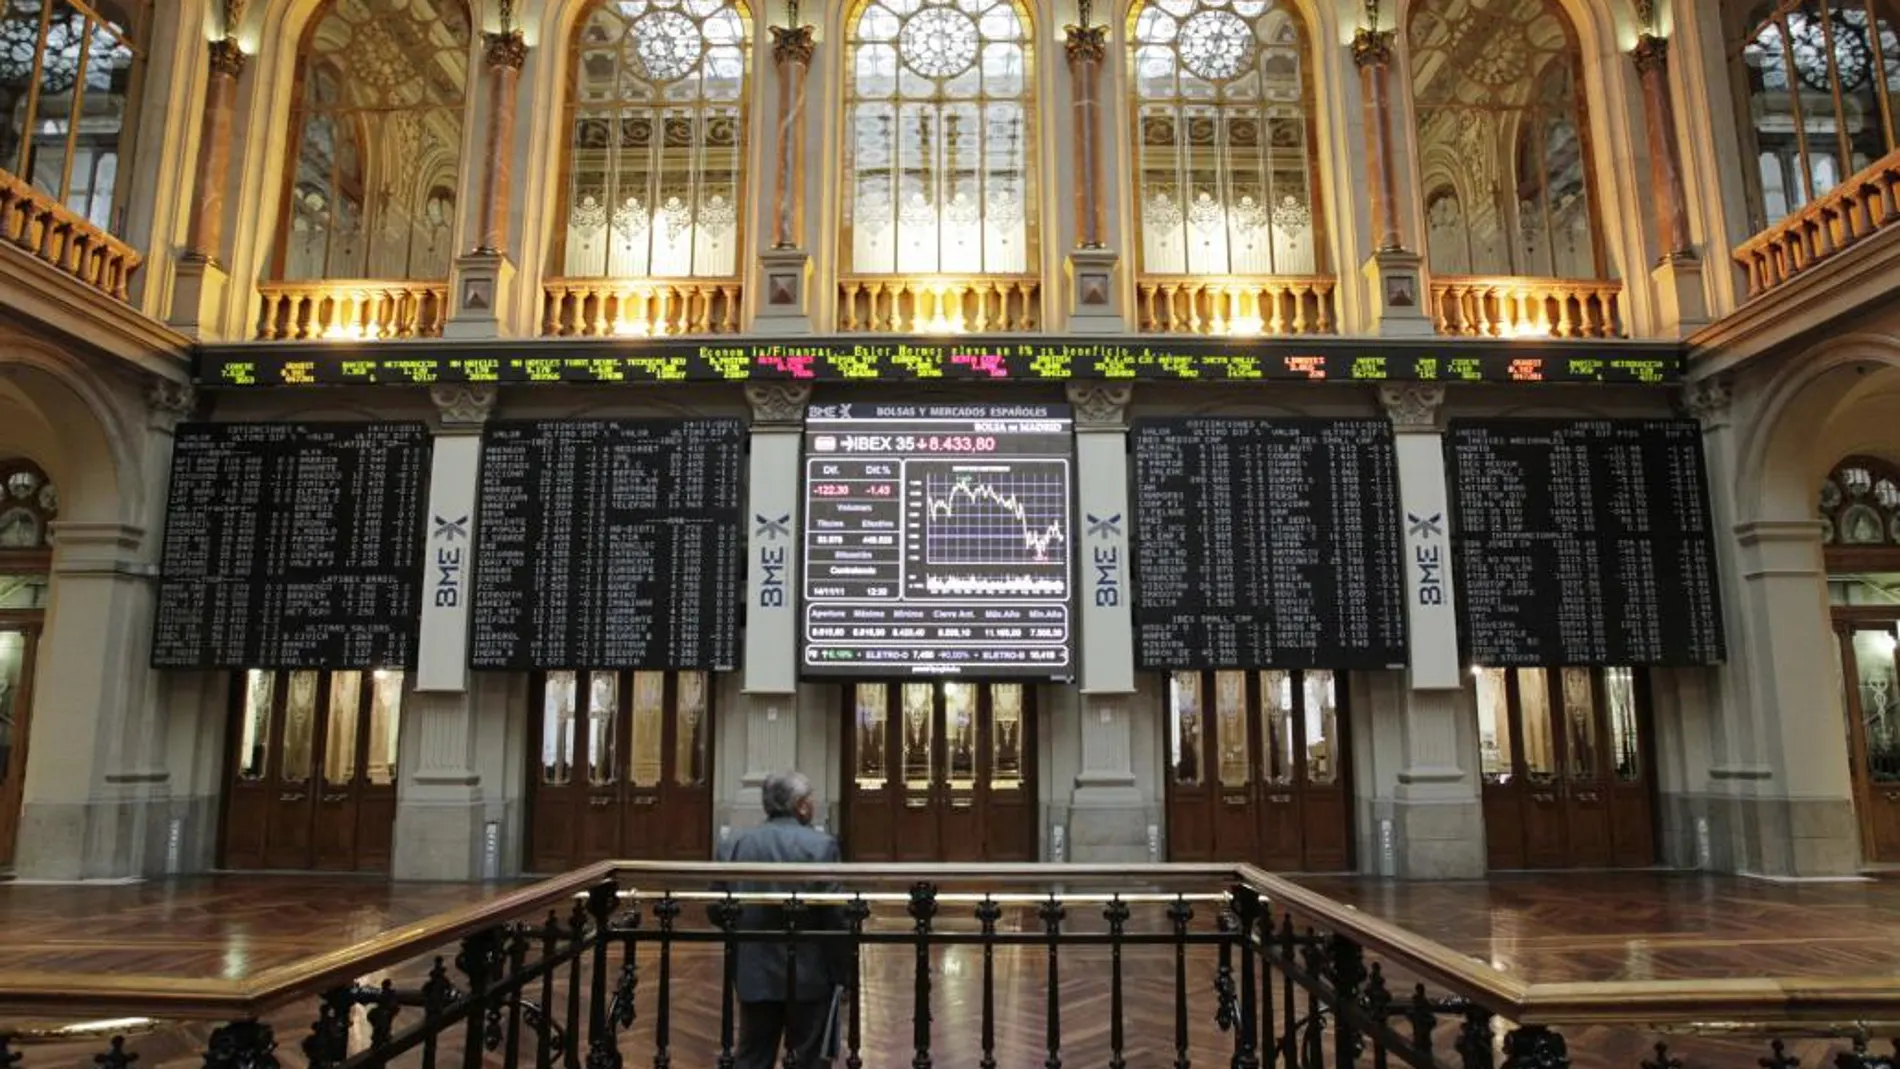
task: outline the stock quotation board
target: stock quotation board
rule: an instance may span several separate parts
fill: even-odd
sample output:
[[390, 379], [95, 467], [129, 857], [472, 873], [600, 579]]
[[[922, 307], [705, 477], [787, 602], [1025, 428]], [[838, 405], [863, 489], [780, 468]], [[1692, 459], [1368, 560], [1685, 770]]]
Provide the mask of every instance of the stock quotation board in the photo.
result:
[[1489, 667], [1590, 665], [1687, 666], [1718, 663], [1726, 657], [1700, 428], [1693, 420], [1453, 420], [1445, 439], [1453, 510], [1451, 536], [1463, 641], [1471, 663]]
[[742, 472], [747, 434], [739, 420], [710, 418], [689, 420], [545, 421], [494, 424], [484, 434], [477, 527], [479, 541], [472, 606], [471, 667], [479, 669], [731, 669], [737, 661], [739, 607], [742, 602]]
[[182, 425], [175, 435], [151, 661], [155, 668], [205, 669], [228, 668], [333, 669], [404, 668], [413, 660], [419, 608], [421, 538], [431, 455], [431, 436], [421, 423], [229, 423]]
[[1072, 417], [1066, 405], [923, 405], [848, 403], [811, 406], [806, 423], [802, 663], [805, 675], [956, 675], [1066, 679], [1073, 675], [1072, 608]]
[[1407, 657], [1396, 465], [1391, 427], [1386, 420], [1172, 418], [1138, 422], [1133, 429], [1136, 659], [1146, 669], [1377, 669], [1403, 667]]

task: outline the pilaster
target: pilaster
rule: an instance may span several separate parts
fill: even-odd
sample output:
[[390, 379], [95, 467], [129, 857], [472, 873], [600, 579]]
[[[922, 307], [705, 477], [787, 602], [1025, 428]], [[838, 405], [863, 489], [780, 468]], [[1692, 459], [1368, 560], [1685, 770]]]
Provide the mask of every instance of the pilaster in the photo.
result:
[[1075, 245], [1065, 262], [1066, 302], [1070, 331], [1077, 333], [1122, 333], [1126, 327], [1115, 276], [1119, 256], [1107, 244], [1102, 161], [1100, 75], [1106, 52], [1107, 26], [1090, 26], [1090, 4], [1080, 3], [1077, 11], [1082, 24], [1065, 27], [1065, 51], [1071, 79], [1074, 168], [1078, 188], [1074, 200]]
[[1393, 120], [1389, 89], [1394, 32], [1376, 30], [1378, 3], [1367, 3], [1366, 26], [1356, 32], [1352, 45], [1353, 59], [1361, 74], [1367, 165], [1366, 186], [1370, 194], [1375, 249], [1361, 269], [1370, 296], [1369, 305], [1378, 334], [1385, 336], [1428, 336], [1434, 333], [1421, 257], [1406, 247], [1397, 204], [1397, 183], [1391, 130]]
[[1651, 271], [1663, 331], [1683, 338], [1710, 321], [1702, 267], [1693, 242], [1676, 133], [1676, 121], [1668, 77], [1668, 41], [1647, 31], [1647, 25], [1631, 55], [1641, 87], [1649, 164], [1650, 200], [1655, 213], [1654, 226], [1664, 251]]
[[499, 338], [510, 328], [500, 317], [516, 272], [509, 256], [514, 133], [518, 79], [529, 50], [522, 34], [505, 15], [502, 32], [484, 33], [484, 75], [488, 122], [486, 130], [476, 244], [472, 251], [456, 260], [451, 273], [452, 310], [444, 326], [444, 337], [451, 339]]
[[754, 332], [769, 335], [795, 335], [812, 333], [810, 287], [813, 260], [806, 248], [804, 206], [807, 80], [816, 45], [814, 25], [799, 25], [794, 4], [791, 25], [769, 27], [773, 40], [772, 51], [778, 79], [777, 111], [770, 246], [760, 253], [760, 295], [754, 311]]
[[796, 693], [798, 670], [798, 628], [795, 585], [801, 540], [800, 477], [801, 434], [812, 387], [797, 382], [757, 382], [746, 385], [746, 397], [752, 411], [748, 488], [748, 578], [744, 660], [744, 690], [751, 694], [790, 695]]
[[225, 188], [229, 169], [238, 84], [247, 60], [234, 36], [208, 43], [209, 67], [192, 208], [187, 225], [186, 246], [175, 269], [169, 325], [197, 341], [205, 337], [204, 330], [219, 323], [229, 280], [221, 261], [225, 210]]

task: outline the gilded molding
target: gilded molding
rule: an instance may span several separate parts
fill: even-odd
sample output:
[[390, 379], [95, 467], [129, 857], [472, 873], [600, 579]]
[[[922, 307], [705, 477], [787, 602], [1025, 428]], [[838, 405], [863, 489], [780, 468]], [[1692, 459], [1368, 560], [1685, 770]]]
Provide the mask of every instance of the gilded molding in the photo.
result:
[[804, 25], [783, 27], [773, 26], [768, 27], [773, 39], [772, 52], [774, 60], [778, 65], [795, 64], [809, 66], [815, 51], [815, 25]]
[[208, 50], [211, 72], [214, 76], [225, 76], [235, 79], [241, 76], [247, 62], [247, 57], [234, 37], [228, 37], [208, 43]]
[[1352, 53], [1355, 64], [1361, 67], [1390, 65], [1393, 55], [1394, 31], [1379, 31], [1362, 29], [1355, 32], [1352, 44]]
[[507, 68], [519, 71], [525, 63], [529, 51], [521, 30], [508, 30], [498, 33], [483, 32], [485, 62], [491, 68]]
[[1065, 49], [1069, 63], [1086, 62], [1102, 62], [1106, 55], [1107, 26], [1089, 27], [1070, 25], [1065, 28]]
[[1644, 33], [1638, 37], [1637, 43], [1630, 54], [1636, 68], [1641, 73], [1666, 70], [1668, 51], [1668, 39], [1649, 33]]
[[764, 381], [748, 383], [745, 388], [745, 396], [752, 411], [753, 425], [797, 425], [803, 422], [812, 391], [811, 385], [805, 383]]

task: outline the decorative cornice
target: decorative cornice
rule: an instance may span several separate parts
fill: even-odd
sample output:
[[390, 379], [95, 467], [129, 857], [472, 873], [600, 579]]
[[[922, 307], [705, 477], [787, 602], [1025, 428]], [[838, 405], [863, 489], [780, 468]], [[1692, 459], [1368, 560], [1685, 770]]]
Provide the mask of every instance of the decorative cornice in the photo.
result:
[[1402, 382], [1398, 383], [1384, 383], [1379, 386], [1379, 399], [1396, 431], [1428, 432], [1440, 430], [1439, 417], [1446, 395], [1446, 384], [1437, 382]]
[[752, 412], [753, 425], [797, 425], [802, 423], [812, 390], [808, 383], [769, 381], [748, 383], [745, 388], [745, 395]]
[[1073, 381], [1066, 385], [1067, 398], [1075, 411], [1076, 421], [1079, 428], [1121, 429], [1125, 427], [1127, 411], [1132, 399], [1132, 384]]
[[1065, 49], [1069, 62], [1102, 62], [1106, 55], [1106, 44], [1107, 26], [1087, 27], [1071, 25], [1065, 27]]
[[1355, 33], [1352, 45], [1352, 52], [1355, 64], [1361, 67], [1389, 66], [1391, 62], [1394, 32], [1362, 29]]
[[815, 49], [815, 25], [800, 25], [784, 27], [772, 26], [768, 27], [773, 39], [772, 52], [775, 63], [782, 66], [787, 64], [810, 65]]
[[488, 67], [512, 69], [518, 71], [523, 67], [529, 51], [521, 30], [513, 29], [497, 33], [483, 32], [484, 60]]
[[1636, 45], [1630, 54], [1638, 73], [1648, 73], [1653, 70], [1658, 71], [1666, 70], [1668, 51], [1668, 39], [1649, 33], [1639, 35]]
[[241, 76], [248, 60], [235, 37], [225, 38], [208, 43], [208, 52], [211, 71], [213, 75], [221, 75], [236, 79]]
[[1714, 376], [1684, 384], [1677, 405], [1683, 413], [1694, 418], [1706, 428], [1726, 421], [1732, 405], [1732, 385], [1726, 376]]
[[467, 428], [480, 427], [488, 420], [498, 396], [498, 389], [492, 384], [438, 383], [430, 386], [431, 399], [437, 408], [440, 423], [443, 428], [460, 427]]

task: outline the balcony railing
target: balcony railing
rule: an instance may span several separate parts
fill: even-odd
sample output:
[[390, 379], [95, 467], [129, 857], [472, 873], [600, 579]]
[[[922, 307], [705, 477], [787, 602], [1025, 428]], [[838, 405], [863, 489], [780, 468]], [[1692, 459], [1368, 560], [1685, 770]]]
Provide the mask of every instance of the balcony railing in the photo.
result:
[[1814, 265], [1900, 221], [1900, 150], [1896, 150], [1859, 172], [1828, 193], [1804, 205], [1798, 211], [1751, 238], [1735, 249], [1734, 260], [1746, 273], [1747, 297], [1753, 298], [1774, 289]]
[[988, 333], [1027, 332], [1041, 330], [1041, 279], [1034, 276], [987, 276], [966, 278], [879, 276], [851, 276], [838, 281], [837, 327], [844, 332], [916, 333]]
[[449, 311], [447, 282], [351, 280], [306, 281], [271, 281], [258, 283], [259, 303], [256, 337], [261, 340], [357, 339], [367, 340], [440, 337]]
[[666, 336], [737, 332], [740, 321], [742, 288], [739, 280], [556, 278], [544, 282], [542, 334], [552, 336]]
[[82, 283], [122, 302], [128, 299], [128, 285], [143, 259], [133, 248], [62, 205], [57, 199], [6, 172], [0, 172], [0, 237]]
[[1612, 338], [1627, 334], [1619, 310], [1624, 285], [1618, 280], [1581, 280], [1521, 277], [1433, 276], [1432, 283], [1432, 311], [1439, 334], [1496, 337]]
[[1137, 305], [1140, 331], [1147, 333], [1303, 335], [1334, 333], [1336, 279], [1316, 276], [1205, 277], [1148, 275], [1139, 278]]
[[[299, 1043], [310, 1067], [409, 1065], [732, 1065], [737, 1029], [733, 987], [739, 944], [800, 940], [834, 949], [814, 956], [840, 985], [838, 1060], [845, 1066], [1198, 1065], [1318, 1069], [1569, 1069], [1564, 1026], [1592, 1036], [1592, 1063], [1646, 1069], [1835, 1066], [1839, 1069], [1892, 1069], [1890, 1057], [1867, 1050], [1869, 1032], [1900, 1014], [1900, 978], [1883, 977], [1532, 983], [1248, 865], [724, 866], [706, 864], [604, 863], [242, 981], [0, 973], [0, 1010], [109, 1021], [107, 1030], [143, 1028], [135, 1039], [40, 1029], [51, 1045], [26, 1049], [18, 1032], [0, 1031], [0, 1064], [128, 1066], [135, 1047], [155, 1053], [140, 1064], [187, 1064], [175, 1045], [205, 1034], [200, 1028], [152, 1027], [150, 1019], [214, 1021], [205, 1066], [274, 1066], [277, 1044]], [[726, 894], [720, 880], [814, 885], [802, 894]], [[1819, 1036], [1822, 1056], [1789, 1054], [1786, 1039]], [[788, 999], [803, 963], [786, 969]]]

